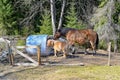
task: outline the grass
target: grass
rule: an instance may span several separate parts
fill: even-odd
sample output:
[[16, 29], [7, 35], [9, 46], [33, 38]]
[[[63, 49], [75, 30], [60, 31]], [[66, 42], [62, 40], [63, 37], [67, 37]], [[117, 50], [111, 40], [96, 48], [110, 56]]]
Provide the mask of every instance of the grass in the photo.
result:
[[120, 66], [41, 66], [43, 67], [32, 68], [34, 69], [30, 69], [26, 70], [28, 69], [22, 71], [13, 73], [6, 76], [7, 78], [7, 76], [12, 77], [14, 76], [14, 79], [17, 78], [17, 80], [119, 80], [120, 78], [119, 73], [120, 75]]

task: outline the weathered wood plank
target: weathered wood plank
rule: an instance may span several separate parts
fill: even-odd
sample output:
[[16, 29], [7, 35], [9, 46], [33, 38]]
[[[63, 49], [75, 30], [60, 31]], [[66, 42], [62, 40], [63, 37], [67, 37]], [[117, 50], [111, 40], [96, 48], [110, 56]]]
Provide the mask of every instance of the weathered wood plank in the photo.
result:
[[71, 64], [61, 64], [63, 63], [59, 64], [55, 64], [43, 63], [43, 65], [47, 65], [54, 66], [85, 66], [85, 64], [83, 63]]
[[15, 63], [15, 65], [20, 66], [39, 66], [37, 64], [31, 63]]
[[40, 49], [41, 48], [37, 47], [37, 53], [38, 65], [42, 64], [41, 63], [41, 58]]
[[110, 64], [111, 58], [111, 42], [109, 42], [108, 49], [108, 53], [109, 51], [108, 56], [108, 66], [112, 65]]
[[20, 49], [25, 48], [37, 48], [37, 46], [16, 46], [16, 48]]
[[38, 62], [32, 59], [32, 58], [18, 50], [12, 47], [12, 51], [13, 50], [22, 56], [26, 58], [30, 61], [34, 63], [34, 64], [38, 64]]

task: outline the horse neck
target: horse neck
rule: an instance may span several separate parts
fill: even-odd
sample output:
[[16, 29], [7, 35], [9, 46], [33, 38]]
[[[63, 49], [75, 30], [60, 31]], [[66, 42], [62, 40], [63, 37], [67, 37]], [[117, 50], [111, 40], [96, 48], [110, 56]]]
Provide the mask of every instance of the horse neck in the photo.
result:
[[66, 37], [66, 35], [68, 31], [67, 31], [63, 29], [61, 32], [61, 36]]
[[62, 36], [66, 37], [66, 33], [67, 34], [69, 30], [76, 30], [73, 28], [62, 28], [61, 31], [62, 29], [61, 33], [61, 37]]

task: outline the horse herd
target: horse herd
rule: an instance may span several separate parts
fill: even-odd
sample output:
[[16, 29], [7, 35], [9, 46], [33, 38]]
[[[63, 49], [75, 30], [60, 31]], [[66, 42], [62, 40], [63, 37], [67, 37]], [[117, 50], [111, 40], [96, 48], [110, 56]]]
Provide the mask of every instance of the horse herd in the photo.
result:
[[[48, 47], [53, 47], [54, 51], [54, 56], [57, 56], [57, 52], [60, 51], [64, 52], [63, 53], [63, 56], [66, 57], [67, 57], [67, 56], [69, 52], [73, 54], [74, 54], [76, 50], [75, 49], [74, 47], [76, 43], [79, 45], [86, 45], [90, 44], [93, 51], [93, 55], [97, 54], [96, 53], [96, 50], [98, 46], [99, 42], [99, 38], [97, 32], [96, 32], [91, 29], [84, 29], [80, 30], [82, 29], [67, 28], [62, 28], [60, 29], [55, 32], [54, 39], [48, 39], [47, 44]], [[58, 40], [60, 37], [63, 37], [67, 40], [62, 41]], [[87, 47], [85, 47], [85, 54], [87, 54], [87, 50], [86, 52]]]

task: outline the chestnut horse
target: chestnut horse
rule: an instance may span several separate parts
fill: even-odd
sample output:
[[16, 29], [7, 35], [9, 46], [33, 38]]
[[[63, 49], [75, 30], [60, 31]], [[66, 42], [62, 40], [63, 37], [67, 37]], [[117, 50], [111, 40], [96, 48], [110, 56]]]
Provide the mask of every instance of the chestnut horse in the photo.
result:
[[[84, 29], [80, 30], [72, 28], [62, 28], [58, 30], [57, 30], [54, 36], [54, 39], [57, 39], [62, 36], [65, 37], [70, 45], [74, 45], [75, 43], [79, 43], [77, 44], [81, 45], [85, 44], [89, 42], [90, 43], [92, 48], [94, 52], [93, 56], [95, 53], [96, 55], [96, 50], [98, 46], [99, 40], [97, 32], [96, 32], [91, 29]], [[85, 48], [85, 52], [86, 54], [86, 50]]]

